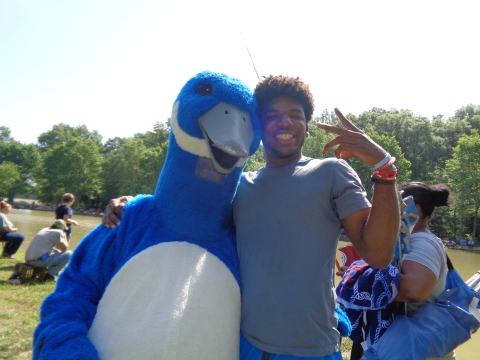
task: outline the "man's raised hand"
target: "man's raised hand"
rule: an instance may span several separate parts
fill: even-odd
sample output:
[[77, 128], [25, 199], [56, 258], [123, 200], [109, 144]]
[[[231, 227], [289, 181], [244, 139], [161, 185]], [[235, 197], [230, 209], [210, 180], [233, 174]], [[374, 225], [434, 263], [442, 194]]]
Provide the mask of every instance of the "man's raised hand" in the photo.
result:
[[333, 147], [339, 145], [335, 150], [335, 156], [338, 158], [344, 158], [355, 157], [367, 165], [371, 166], [376, 164], [386, 157], [387, 152], [366, 135], [362, 130], [358, 128], [351, 122], [335, 107], [334, 111], [344, 126], [345, 129], [323, 123], [316, 123], [317, 127], [324, 130], [338, 135], [336, 138], [327, 143], [322, 151], [323, 155]]

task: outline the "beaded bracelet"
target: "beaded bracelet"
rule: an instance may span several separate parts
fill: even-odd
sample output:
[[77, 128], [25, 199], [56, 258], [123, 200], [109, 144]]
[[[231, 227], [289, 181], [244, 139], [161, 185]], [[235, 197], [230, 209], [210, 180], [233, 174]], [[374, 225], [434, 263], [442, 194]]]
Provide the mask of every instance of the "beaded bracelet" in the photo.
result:
[[382, 179], [372, 176], [371, 179], [371, 181], [377, 184], [390, 185], [394, 185], [395, 183], [395, 179], [391, 180], [386, 180]]

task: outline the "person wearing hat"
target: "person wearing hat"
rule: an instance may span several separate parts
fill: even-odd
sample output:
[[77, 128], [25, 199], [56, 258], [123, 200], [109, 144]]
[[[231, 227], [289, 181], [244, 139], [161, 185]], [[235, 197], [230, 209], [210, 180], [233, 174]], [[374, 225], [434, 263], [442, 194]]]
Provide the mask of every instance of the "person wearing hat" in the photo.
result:
[[68, 263], [72, 254], [72, 251], [68, 251], [68, 242], [66, 234], [68, 230], [68, 227], [65, 221], [61, 219], [56, 219], [50, 228], [44, 228], [37, 233], [30, 243], [25, 254], [25, 258], [27, 263], [35, 267], [43, 267], [48, 269], [43, 281], [55, 281], [55, 277]]

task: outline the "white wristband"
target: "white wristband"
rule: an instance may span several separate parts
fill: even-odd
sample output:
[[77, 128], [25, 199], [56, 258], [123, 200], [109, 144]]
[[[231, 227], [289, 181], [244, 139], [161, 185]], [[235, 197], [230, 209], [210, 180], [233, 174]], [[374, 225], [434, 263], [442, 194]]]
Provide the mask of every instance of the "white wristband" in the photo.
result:
[[391, 155], [387, 153], [386, 157], [378, 163], [374, 165], [370, 166], [369, 167], [370, 170], [373, 171], [380, 167], [384, 165], [391, 159]]

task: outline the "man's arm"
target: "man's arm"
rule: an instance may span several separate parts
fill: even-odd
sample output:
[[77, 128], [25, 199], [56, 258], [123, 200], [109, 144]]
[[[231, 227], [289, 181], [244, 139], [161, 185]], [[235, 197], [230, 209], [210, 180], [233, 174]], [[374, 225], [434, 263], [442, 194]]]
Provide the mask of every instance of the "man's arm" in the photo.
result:
[[70, 215], [68, 214], [64, 214], [63, 219], [67, 224], [72, 224], [76, 226], [80, 225], [79, 224], [78, 222], [72, 219], [70, 219]]
[[386, 268], [391, 261], [393, 256], [393, 252], [399, 229], [400, 210], [399, 210], [396, 187], [391, 185], [381, 185], [388, 189], [379, 190], [376, 183], [371, 209], [363, 209], [348, 216], [341, 221], [347, 235], [361, 257], [370, 265], [377, 268]]
[[127, 203], [129, 201], [134, 198], [131, 196], [122, 196], [118, 198], [111, 199], [109, 203], [106, 208], [105, 212], [103, 216], [102, 221], [103, 226], [110, 228], [120, 225], [120, 220], [117, 216], [123, 216], [123, 208]]
[[66, 239], [64, 238], [62, 238], [62, 241], [58, 244], [57, 244], [55, 248], [59, 249], [62, 252], [64, 252], [68, 250], [68, 243]]
[[[370, 265], [377, 268], [386, 268], [391, 261], [399, 229], [400, 219], [400, 213], [397, 189], [394, 182], [387, 184], [376, 184], [371, 209], [363, 209], [348, 216], [341, 221], [345, 231], [361, 257]], [[317, 122], [317, 127], [339, 135], [327, 144], [322, 151], [325, 154], [331, 148], [338, 145], [335, 151], [336, 158], [344, 158], [355, 157], [369, 166], [375, 165], [385, 158], [388, 153], [342, 115], [339, 109], [334, 109], [345, 129]]]
[[6, 232], [16, 232], [17, 230], [17, 228], [13, 228], [9, 226], [5, 226], [4, 228], [3, 226], [3, 230]]

